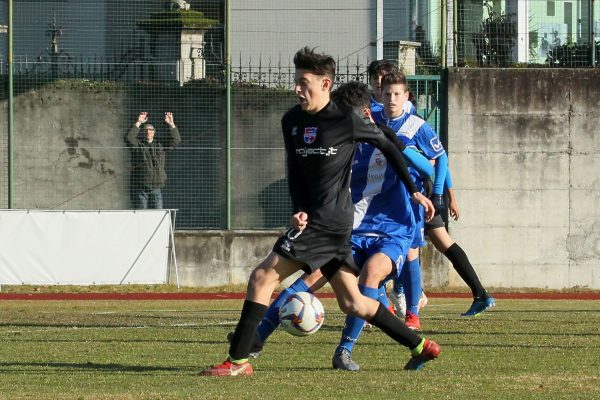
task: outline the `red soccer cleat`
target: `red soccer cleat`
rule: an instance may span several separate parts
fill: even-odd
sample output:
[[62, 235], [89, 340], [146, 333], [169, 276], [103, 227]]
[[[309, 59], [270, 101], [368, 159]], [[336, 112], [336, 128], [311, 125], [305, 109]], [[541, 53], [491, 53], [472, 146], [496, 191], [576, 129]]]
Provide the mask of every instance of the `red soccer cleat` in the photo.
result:
[[406, 315], [405, 323], [408, 328], [412, 330], [419, 330], [421, 327], [420, 320], [418, 316], [413, 313], [407, 310]]
[[204, 370], [199, 373], [200, 376], [248, 376], [253, 374], [253, 369], [250, 363], [246, 362], [241, 364], [237, 364], [230, 362], [229, 357], [226, 361], [221, 364], [214, 366]]
[[413, 370], [417, 371], [423, 368], [426, 362], [430, 361], [438, 357], [441, 352], [441, 349], [439, 345], [431, 340], [425, 339], [423, 349], [419, 355], [413, 355], [404, 367], [404, 370]]

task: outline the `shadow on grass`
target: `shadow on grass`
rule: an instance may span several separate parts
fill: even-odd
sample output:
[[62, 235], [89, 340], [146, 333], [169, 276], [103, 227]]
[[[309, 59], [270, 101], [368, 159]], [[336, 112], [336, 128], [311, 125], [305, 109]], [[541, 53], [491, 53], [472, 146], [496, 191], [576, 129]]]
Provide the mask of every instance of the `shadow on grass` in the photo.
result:
[[513, 336], [523, 336], [530, 337], [534, 336], [555, 337], [560, 337], [560, 338], [572, 336], [581, 337], [597, 337], [599, 332], [569, 332], [567, 333], [558, 331], [554, 333], [529, 331], [521, 329], [518, 331], [504, 331], [492, 332], [488, 331], [484, 332], [464, 331], [457, 330], [453, 331], [447, 330], [448, 331], [436, 330], [424, 330], [418, 331], [419, 334], [424, 336], [433, 335], [450, 335], [489, 336], [498, 336], [502, 337]]
[[224, 341], [194, 340], [151, 340], [129, 339], [102, 339], [92, 340], [83, 338], [81, 339], [17, 339], [4, 339], [3, 342], [24, 343], [136, 343], [161, 344], [168, 344], [166, 343], [175, 344], [220, 344], [227, 343]]
[[175, 367], [153, 366], [143, 366], [116, 364], [106, 364], [87, 362], [83, 363], [39, 362], [0, 362], [0, 371], [5, 372], [14, 372], [16, 367], [30, 368], [28, 367], [38, 368], [65, 369], [74, 370], [89, 370], [102, 371], [125, 372], [142, 372], [165, 371], [187, 371], [187, 368]]
[[81, 329], [164, 329], [197, 329], [218, 326], [226, 327], [231, 326], [235, 326], [235, 321], [230, 322], [226, 321], [218, 324], [212, 323], [182, 322], [181, 323], [160, 325], [158, 324], [102, 324], [68, 323], [54, 324], [42, 322], [36, 323], [26, 322], [28, 323], [10, 322], [0, 323], [0, 328], [48, 328]]

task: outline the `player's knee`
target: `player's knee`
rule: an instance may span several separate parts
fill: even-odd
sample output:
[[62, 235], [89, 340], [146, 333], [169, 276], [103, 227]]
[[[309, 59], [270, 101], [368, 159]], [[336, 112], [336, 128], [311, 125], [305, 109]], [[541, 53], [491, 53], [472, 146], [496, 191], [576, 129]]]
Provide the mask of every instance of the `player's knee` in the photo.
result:
[[342, 300], [338, 301], [340, 309], [346, 314], [348, 315], [355, 316], [360, 316], [360, 308], [353, 302], [346, 299], [347, 300]]
[[359, 283], [368, 287], [378, 287], [380, 284], [391, 271], [391, 269], [388, 271], [381, 269], [374, 268], [372, 269], [363, 270], [359, 278]]
[[255, 268], [251, 274], [249, 280], [249, 285], [256, 287], [263, 287], [271, 283], [273, 280], [272, 274], [270, 270], [264, 268], [260, 267]]

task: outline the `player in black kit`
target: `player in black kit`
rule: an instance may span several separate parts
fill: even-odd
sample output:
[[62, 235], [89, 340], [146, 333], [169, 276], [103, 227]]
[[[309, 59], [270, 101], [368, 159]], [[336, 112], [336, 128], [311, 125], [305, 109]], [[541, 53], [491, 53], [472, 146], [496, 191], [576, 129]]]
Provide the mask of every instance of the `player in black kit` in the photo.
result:
[[305, 47], [295, 54], [295, 90], [300, 104], [288, 111], [281, 120], [286, 151], [289, 187], [294, 210], [291, 220], [291, 229], [277, 241], [271, 253], [251, 274], [240, 319], [232, 337], [228, 357], [225, 362], [201, 371], [200, 376], [227, 376], [250, 375], [254, 372], [248, 358], [257, 327], [265, 313], [273, 292], [282, 280], [301, 269], [309, 273], [319, 268], [331, 284], [342, 312], [367, 320], [378, 327], [390, 337], [411, 350], [412, 356], [404, 369], [417, 370], [440, 354], [440, 347], [434, 342], [420, 337], [377, 301], [363, 296], [359, 290], [355, 272], [344, 262], [351, 257], [349, 240], [353, 223], [353, 208], [349, 189], [350, 173], [357, 141], [367, 142], [380, 149], [406, 186], [413, 200], [425, 208], [427, 219], [431, 219], [434, 211], [431, 202], [417, 190], [410, 176], [401, 154], [404, 145], [393, 136], [387, 137], [365, 117], [350, 111], [344, 111], [329, 99], [335, 75], [335, 62], [333, 58]]

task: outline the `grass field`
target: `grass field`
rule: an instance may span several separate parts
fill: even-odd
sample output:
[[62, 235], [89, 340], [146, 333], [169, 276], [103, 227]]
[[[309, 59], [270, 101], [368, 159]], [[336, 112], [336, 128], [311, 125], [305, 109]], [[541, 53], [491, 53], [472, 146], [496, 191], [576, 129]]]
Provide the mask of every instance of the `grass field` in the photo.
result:
[[225, 335], [235, 326], [241, 306], [241, 300], [198, 301], [0, 301], [0, 399], [309, 399], [600, 399], [600, 301], [502, 300], [494, 310], [473, 320], [457, 316], [469, 306], [466, 299], [433, 298], [423, 312], [424, 335], [442, 344], [442, 356], [420, 372], [408, 372], [401, 370], [410, 353], [376, 329], [365, 331], [353, 355], [363, 370], [357, 374], [331, 369], [331, 356], [339, 339], [344, 317], [332, 300], [324, 300], [327, 322], [317, 334], [299, 339], [279, 330], [273, 335], [260, 358], [253, 362], [256, 375], [244, 378], [212, 378], [195, 376], [202, 367], [222, 361], [226, 355]]

